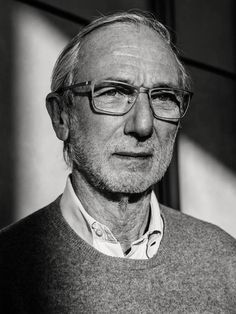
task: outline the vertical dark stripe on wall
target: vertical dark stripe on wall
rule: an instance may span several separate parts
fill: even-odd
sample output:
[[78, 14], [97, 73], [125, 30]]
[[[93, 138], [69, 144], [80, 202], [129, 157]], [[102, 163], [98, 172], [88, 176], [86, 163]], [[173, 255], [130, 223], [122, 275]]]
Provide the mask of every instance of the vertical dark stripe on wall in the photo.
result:
[[[161, 182], [156, 185], [155, 190], [158, 196], [159, 201], [163, 203], [176, 209], [180, 210], [179, 184], [178, 161], [178, 137], [176, 140], [175, 149], [172, 160], [171, 164], [167, 172]], [[173, 44], [175, 45], [176, 40], [175, 25], [175, 11], [174, 0], [150, 0], [150, 10], [162, 23], [166, 25], [171, 34]]]

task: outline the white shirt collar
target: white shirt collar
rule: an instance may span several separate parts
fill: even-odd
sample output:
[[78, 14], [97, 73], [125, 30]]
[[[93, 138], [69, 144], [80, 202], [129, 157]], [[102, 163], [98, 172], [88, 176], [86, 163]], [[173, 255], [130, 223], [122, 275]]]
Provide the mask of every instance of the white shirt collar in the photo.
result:
[[[119, 243], [108, 227], [102, 224], [97, 221], [87, 213], [79, 199], [75, 193], [71, 183], [70, 176], [68, 176], [66, 185], [60, 202], [61, 212], [67, 222], [76, 233], [85, 241], [103, 253], [114, 256], [124, 257], [123, 252]], [[163, 224], [157, 199], [155, 193], [152, 191], [150, 204], [151, 212], [150, 220], [147, 232], [139, 239], [132, 243], [131, 251], [125, 257], [145, 259], [144, 258], [152, 257], [158, 249], [163, 232]]]

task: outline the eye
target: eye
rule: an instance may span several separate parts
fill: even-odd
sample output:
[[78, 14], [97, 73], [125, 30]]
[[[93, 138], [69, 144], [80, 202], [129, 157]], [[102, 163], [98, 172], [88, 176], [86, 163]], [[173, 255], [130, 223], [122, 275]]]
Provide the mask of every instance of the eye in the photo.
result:
[[164, 103], [168, 103], [174, 105], [178, 105], [178, 107], [181, 101], [180, 98], [175, 92], [175, 91], [157, 90], [153, 90], [151, 96], [153, 102], [156, 103], [154, 102]]
[[110, 96], [114, 96], [118, 93], [120, 92], [114, 88], [112, 89], [110, 89], [105, 92], [105, 94], [109, 95]]
[[101, 86], [96, 86], [94, 89], [94, 96], [97, 97], [113, 97], [126, 96], [132, 94], [132, 91], [127, 88], [128, 87], [120, 86], [105, 86], [107, 87]]

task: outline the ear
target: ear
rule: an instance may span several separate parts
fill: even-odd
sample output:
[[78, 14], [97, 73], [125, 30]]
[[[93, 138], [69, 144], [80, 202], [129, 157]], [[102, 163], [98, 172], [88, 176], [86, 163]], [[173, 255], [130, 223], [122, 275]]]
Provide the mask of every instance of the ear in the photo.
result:
[[46, 104], [47, 110], [50, 116], [54, 130], [58, 138], [63, 141], [67, 140], [69, 135], [69, 119], [68, 115], [63, 109], [62, 100], [60, 96], [56, 93], [51, 93], [47, 96], [46, 100]]

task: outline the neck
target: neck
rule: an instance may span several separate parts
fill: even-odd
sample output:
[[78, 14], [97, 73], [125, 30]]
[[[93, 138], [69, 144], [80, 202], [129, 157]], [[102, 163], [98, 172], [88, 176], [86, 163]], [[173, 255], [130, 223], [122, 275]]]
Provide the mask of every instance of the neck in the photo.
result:
[[147, 226], [149, 217], [151, 189], [139, 194], [133, 194], [111, 193], [99, 190], [91, 186], [80, 173], [73, 171], [71, 177], [72, 185], [77, 196], [80, 200], [83, 206], [90, 216], [91, 216], [99, 222], [105, 225], [109, 228], [116, 238], [119, 241], [124, 252], [128, 250], [131, 246], [131, 243], [138, 239], [144, 232]]

